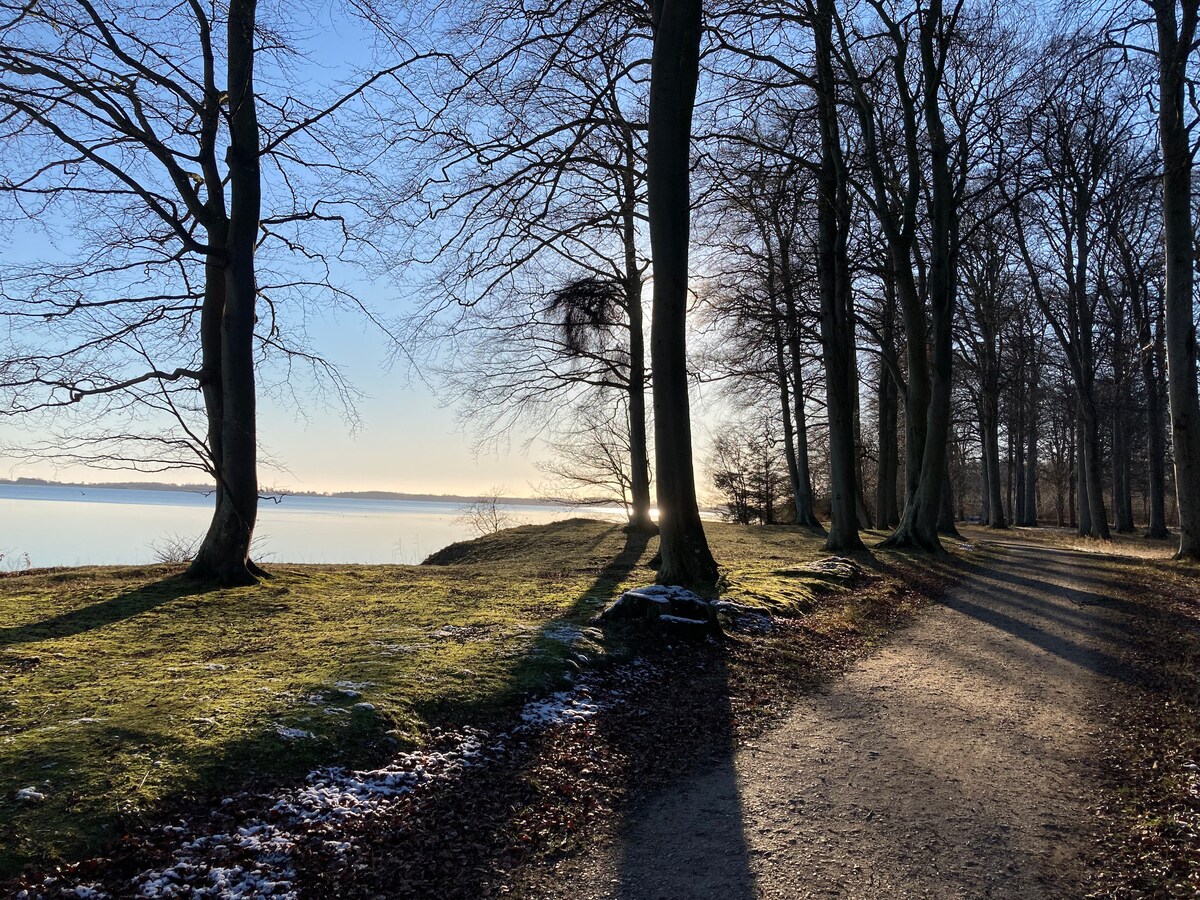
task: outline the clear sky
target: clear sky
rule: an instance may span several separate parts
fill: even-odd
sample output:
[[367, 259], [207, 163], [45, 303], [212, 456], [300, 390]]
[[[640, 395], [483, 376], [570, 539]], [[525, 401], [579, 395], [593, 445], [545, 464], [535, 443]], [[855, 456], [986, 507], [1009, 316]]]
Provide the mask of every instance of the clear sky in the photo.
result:
[[[299, 403], [270, 393], [260, 396], [259, 437], [266, 463], [259, 479], [264, 485], [301, 490], [327, 491], [372, 489], [424, 493], [478, 494], [500, 486], [513, 495], [530, 495], [545, 480], [535, 465], [548, 451], [536, 442], [524, 453], [527, 434], [514, 434], [507, 445], [480, 455], [473, 452], [472, 435], [459, 423], [457, 411], [441, 403], [434, 387], [386, 364], [390, 354], [386, 337], [359, 317], [344, 312], [334, 315], [306, 314], [305, 324], [315, 349], [339, 367], [363, 397], [357, 405], [358, 428], [351, 428], [338, 410], [308, 403], [308, 396], [298, 390]], [[340, 0], [330, 0], [319, 7], [294, 0], [259, 5], [282, 17], [304, 59], [291, 67], [286, 77], [292, 94], [317, 96], [356, 68], [367, 67], [376, 48], [361, 24], [353, 24]], [[0, 450], [0, 477], [32, 477], [84, 481], [139, 480], [136, 473], [57, 466], [49, 461], [6, 458]], [[359, 275], [353, 288], [364, 302], [390, 318], [415, 308], [415, 297], [386, 277], [366, 279]], [[6, 263], [29, 258], [53, 259], [53, 250], [40, 235], [29, 235], [17, 227], [12, 244], [2, 250]], [[15, 427], [11, 421], [0, 420], [0, 445], [39, 439], [46, 434]], [[198, 481], [201, 473], [178, 472], [140, 476], [140, 480]], [[704, 405], [694, 411], [697, 444], [706, 444]], [[260, 92], [282, 76], [277, 71], [261, 73]], [[71, 242], [69, 231], [61, 240]]]
[[[335, 318], [305, 322], [316, 348], [339, 366], [364, 396], [358, 406], [360, 427], [353, 432], [338, 410], [313, 407], [298, 411], [293, 403], [264, 395], [260, 400], [260, 439], [265, 456], [277, 459], [285, 470], [263, 469], [262, 482], [296, 489], [324, 491], [371, 489], [417, 492], [474, 494], [502, 485], [512, 494], [527, 495], [543, 478], [534, 466], [538, 450], [523, 455], [519, 435], [509, 451], [477, 456], [472, 452], [470, 436], [459, 427], [455, 411], [444, 407], [429, 386], [385, 365], [388, 355], [387, 338], [355, 316], [344, 313]], [[353, 24], [340, 3], [317, 5], [282, 0], [263, 6], [274, 12], [289, 5], [305, 15], [287, 16], [292, 33], [307, 60], [291, 70], [292, 89], [302, 95], [308, 85], [316, 95], [355, 65], [367, 66], [372, 53], [362, 27]], [[26, 461], [0, 456], [0, 478], [25, 476], [88, 481], [135, 480], [134, 474], [79, 468], [58, 468], [46, 461]], [[384, 279], [358, 287], [366, 303], [395, 315], [412, 306], [412, 299]], [[25, 236], [16, 228], [13, 242], [2, 251], [8, 262], [36, 256], [50, 258], [41, 236]], [[0, 441], [39, 437], [0, 420]], [[152, 480], [197, 480], [188, 472], [145, 477]]]

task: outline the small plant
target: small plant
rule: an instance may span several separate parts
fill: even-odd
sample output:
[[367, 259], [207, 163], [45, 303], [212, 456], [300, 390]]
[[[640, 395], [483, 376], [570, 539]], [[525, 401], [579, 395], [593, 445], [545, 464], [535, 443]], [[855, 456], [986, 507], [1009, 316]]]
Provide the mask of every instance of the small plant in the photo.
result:
[[500, 487], [493, 487], [488, 495], [463, 506], [457, 521], [466, 526], [478, 537], [486, 536], [521, 524], [520, 520], [504, 509], [503, 500], [506, 491]]
[[27, 552], [18, 553], [11, 551], [0, 551], [0, 571], [12, 573], [18, 573], [27, 571], [32, 568], [31, 558]]
[[172, 533], [150, 543], [150, 549], [156, 562], [167, 564], [180, 564], [189, 562], [193, 560], [199, 547], [200, 539], [196, 537], [190, 537]]

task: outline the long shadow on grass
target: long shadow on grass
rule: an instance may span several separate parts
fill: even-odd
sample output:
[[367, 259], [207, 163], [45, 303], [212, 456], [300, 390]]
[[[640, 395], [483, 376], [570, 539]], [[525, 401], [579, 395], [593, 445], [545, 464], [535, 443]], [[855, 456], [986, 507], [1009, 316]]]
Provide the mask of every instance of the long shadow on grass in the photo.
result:
[[181, 576], [174, 576], [123, 592], [108, 599], [45, 619], [21, 625], [0, 628], [0, 647], [71, 637], [135, 617], [172, 601], [212, 590], [212, 586]]
[[[397, 812], [359, 836], [354, 859], [336, 869], [315, 859], [305, 864], [302, 880], [312, 896], [359, 896], [477, 898], [511, 894], [510, 872], [531, 864], [544, 874], [560, 859], [583, 849], [624, 821], [615, 867], [622, 880], [614, 895], [625, 898], [695, 895], [674, 891], [689, 880], [687, 865], [662, 866], [662, 849], [639, 842], [633, 810], [650, 787], [708, 761], [709, 777], [722, 786], [713, 799], [720, 807], [696, 827], [720, 829], [725, 858], [695, 863], [721, 867], [723, 899], [746, 900], [754, 895], [732, 762], [734, 726], [723, 651], [710, 645], [678, 644], [671, 648], [635, 630], [622, 634], [610, 628], [605, 638], [627, 641], [629, 652], [653, 663], [652, 674], [620, 683], [624, 702], [609, 707], [603, 714], [568, 727], [514, 733], [498, 761], [467, 769], [447, 788], [407, 797]], [[530, 671], [551, 673], [547, 659], [561, 670], [564, 646], [556, 637], [566, 625], [577, 626], [609, 601], [650, 553], [650, 535], [627, 533], [623, 547], [598, 573], [570, 607], [548, 623], [512, 675], [514, 689], [529, 684]], [[685, 828], [673, 831], [681, 849], [688, 846]]]

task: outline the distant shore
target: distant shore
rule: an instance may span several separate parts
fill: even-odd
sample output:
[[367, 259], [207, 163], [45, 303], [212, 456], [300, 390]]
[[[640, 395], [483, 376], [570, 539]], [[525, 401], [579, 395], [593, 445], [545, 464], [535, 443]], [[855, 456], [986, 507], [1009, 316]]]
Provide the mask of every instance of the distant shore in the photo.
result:
[[[378, 490], [366, 491], [319, 492], [264, 487], [262, 493], [273, 495], [363, 500], [397, 500], [456, 503], [470, 503], [484, 499], [483, 495], [438, 494], [383, 491]], [[35, 478], [22, 477], [15, 479], [0, 479], [0, 486], [59, 487], [117, 490], [140, 490], [197, 493], [210, 493], [213, 489], [212, 484], [149, 482], [64, 482]], [[499, 498], [502, 504], [562, 506], [564, 501], [551, 498], [504, 496]]]

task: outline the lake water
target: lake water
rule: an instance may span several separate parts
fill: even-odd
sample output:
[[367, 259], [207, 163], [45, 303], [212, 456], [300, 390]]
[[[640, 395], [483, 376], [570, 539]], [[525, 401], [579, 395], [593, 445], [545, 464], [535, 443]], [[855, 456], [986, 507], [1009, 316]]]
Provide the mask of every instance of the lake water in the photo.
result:
[[[148, 563], [155, 560], [153, 545], [168, 536], [195, 537], [203, 535], [211, 515], [212, 498], [201, 493], [58, 486], [0, 485], [0, 568]], [[452, 542], [473, 537], [470, 527], [460, 521], [461, 503], [441, 501], [370, 500], [285, 496], [281, 502], [261, 501], [257, 532], [260, 549], [255, 557], [265, 561], [308, 563], [415, 563]], [[615, 519], [616, 510], [574, 510], [567, 507], [509, 503], [504, 510], [519, 524], [538, 524], [578, 515]]]

